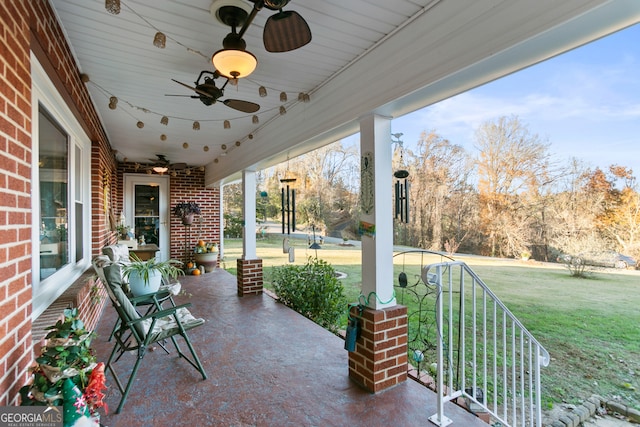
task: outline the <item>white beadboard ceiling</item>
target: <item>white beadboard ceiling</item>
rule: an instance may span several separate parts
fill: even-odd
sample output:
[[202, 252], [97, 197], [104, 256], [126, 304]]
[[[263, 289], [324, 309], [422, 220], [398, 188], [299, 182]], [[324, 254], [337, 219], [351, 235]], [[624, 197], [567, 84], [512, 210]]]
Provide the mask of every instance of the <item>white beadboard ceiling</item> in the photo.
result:
[[[248, 49], [259, 59], [256, 71], [236, 86], [226, 86], [224, 99], [240, 99], [260, 104], [259, 124], [252, 123], [252, 114], [241, 113], [220, 103], [205, 107], [197, 98], [164, 96], [192, 94], [171, 79], [193, 85], [202, 70], [213, 71], [210, 56], [222, 47], [222, 40], [230, 30], [210, 14], [212, 0], [122, 0], [119, 15], [107, 13], [104, 0], [51, 0], [82, 72], [91, 79], [87, 86], [118, 159], [144, 163], [161, 153], [172, 161], [207, 167], [207, 184], [214, 185], [237, 178], [242, 169], [258, 169], [295, 156], [358, 131], [358, 119], [371, 113], [397, 117], [638, 22], [640, 18], [640, 0], [294, 0], [284, 9], [297, 11], [309, 24], [313, 40], [302, 48], [286, 53], [268, 53], [262, 43], [263, 25], [273, 11], [262, 9], [244, 36]], [[167, 35], [166, 47], [161, 50], [152, 44], [157, 30]], [[310, 94], [309, 103], [297, 102], [299, 92]], [[108, 108], [111, 95], [119, 99], [116, 110]], [[259, 97], [258, 87], [267, 87], [268, 97]], [[279, 99], [283, 90], [289, 99], [283, 104]], [[200, 122], [200, 131], [193, 131], [193, 121]], [[288, 114], [279, 115], [279, 106], [284, 105]], [[163, 115], [169, 118], [167, 126], [159, 123]], [[223, 120], [229, 120], [231, 129], [223, 129]], [[141, 130], [136, 124], [139, 120], [145, 124]]]

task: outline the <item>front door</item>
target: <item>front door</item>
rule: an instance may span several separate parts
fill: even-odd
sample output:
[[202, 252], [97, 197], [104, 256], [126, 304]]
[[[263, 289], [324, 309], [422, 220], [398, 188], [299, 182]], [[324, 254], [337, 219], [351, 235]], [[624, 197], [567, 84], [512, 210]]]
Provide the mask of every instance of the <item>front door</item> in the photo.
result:
[[158, 175], [125, 174], [124, 178], [125, 196], [125, 204], [124, 208], [126, 224], [132, 227], [135, 237], [139, 242], [143, 237], [146, 244], [155, 244], [161, 249], [157, 257], [161, 260], [168, 260], [170, 251], [169, 242], [169, 177]]

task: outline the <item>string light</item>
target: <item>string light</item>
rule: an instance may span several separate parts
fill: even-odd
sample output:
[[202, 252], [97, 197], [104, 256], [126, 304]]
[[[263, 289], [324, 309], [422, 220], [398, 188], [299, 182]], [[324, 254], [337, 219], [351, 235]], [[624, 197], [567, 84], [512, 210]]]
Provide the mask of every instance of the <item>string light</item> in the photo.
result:
[[168, 125], [169, 120], [167, 116], [163, 116], [160, 121], [160, 123], [164, 125]]
[[144, 123], [142, 121], [138, 121], [136, 125], [137, 125], [137, 127], [141, 129], [144, 128]]
[[165, 141], [167, 138], [168, 137], [164, 134], [160, 134], [162, 135], [160, 137], [161, 141]]
[[209, 147], [208, 146], [204, 146], [203, 149], [204, 152], [208, 152], [209, 151]]
[[286, 91], [285, 93], [284, 91], [280, 93], [280, 101], [283, 102], [287, 102], [287, 96]]
[[241, 144], [241, 141], [236, 141], [235, 144], [238, 148]]
[[200, 123], [198, 121], [194, 121], [193, 124], [193, 130], [197, 131], [200, 130]]
[[114, 96], [112, 96], [110, 97], [109, 108], [113, 110], [114, 110], [117, 108], [118, 98]]
[[252, 118], [252, 123], [255, 124], [259, 124], [259, 119], [257, 115], [254, 115]]
[[115, 15], [119, 14], [121, 9], [120, 0], [105, 0], [105, 9], [110, 13]]
[[279, 109], [279, 114], [281, 115], [285, 115], [286, 113], [287, 112], [285, 107], [284, 106], [280, 106]]
[[184, 149], [188, 149], [189, 145], [187, 142], [184, 142], [182, 145]]
[[153, 44], [155, 46], [159, 48], [165, 48], [166, 44], [166, 38], [165, 34], [161, 32], [157, 32], [154, 37]]
[[230, 121], [228, 120], [224, 120], [223, 125], [225, 130], [226, 129], [230, 129], [231, 127]]
[[226, 144], [222, 144], [221, 147], [222, 150], [226, 150], [227, 148]]
[[267, 91], [265, 87], [264, 86], [260, 86], [259, 89], [259, 96], [262, 97], [266, 97], [267, 95]]

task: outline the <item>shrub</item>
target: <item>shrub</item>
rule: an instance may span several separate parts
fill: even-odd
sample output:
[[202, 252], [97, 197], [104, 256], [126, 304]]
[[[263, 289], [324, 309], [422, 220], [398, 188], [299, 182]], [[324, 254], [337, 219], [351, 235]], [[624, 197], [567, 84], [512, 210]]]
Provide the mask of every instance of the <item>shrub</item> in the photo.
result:
[[347, 303], [342, 283], [336, 277], [335, 271], [332, 266], [325, 261], [310, 257], [305, 265], [287, 265], [279, 267], [274, 267], [272, 275], [273, 286], [281, 302], [327, 329], [337, 332], [339, 319], [346, 309]]
[[224, 233], [227, 238], [238, 238], [242, 237], [243, 229], [243, 220], [241, 216], [225, 213], [224, 216], [225, 227], [224, 228]]

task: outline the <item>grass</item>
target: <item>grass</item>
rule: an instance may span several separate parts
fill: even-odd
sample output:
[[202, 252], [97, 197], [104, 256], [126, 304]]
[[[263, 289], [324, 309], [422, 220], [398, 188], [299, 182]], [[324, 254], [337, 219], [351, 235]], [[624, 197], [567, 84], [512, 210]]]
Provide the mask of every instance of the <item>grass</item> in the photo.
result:
[[[542, 371], [542, 380], [545, 408], [549, 409], [557, 402], [579, 403], [595, 393], [606, 398], [620, 398], [624, 402], [640, 410], [640, 271], [601, 270], [588, 279], [573, 278], [561, 264], [540, 263], [469, 256], [455, 256], [456, 260], [465, 261], [547, 349], [552, 357], [551, 364]], [[361, 248], [325, 243], [319, 251], [308, 250], [306, 240], [291, 240], [291, 244], [296, 249], [296, 264], [304, 264], [308, 257], [318, 256], [330, 263], [337, 270], [348, 274], [343, 283], [349, 301], [357, 301], [361, 287]], [[269, 288], [270, 267], [286, 264], [289, 256], [282, 251], [282, 238], [268, 237], [258, 241], [257, 256], [262, 259], [265, 270], [265, 287]], [[241, 256], [242, 244], [241, 240], [225, 240], [225, 267], [235, 274], [235, 259]]]

